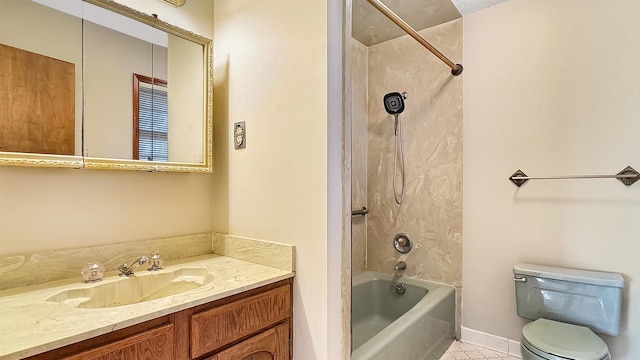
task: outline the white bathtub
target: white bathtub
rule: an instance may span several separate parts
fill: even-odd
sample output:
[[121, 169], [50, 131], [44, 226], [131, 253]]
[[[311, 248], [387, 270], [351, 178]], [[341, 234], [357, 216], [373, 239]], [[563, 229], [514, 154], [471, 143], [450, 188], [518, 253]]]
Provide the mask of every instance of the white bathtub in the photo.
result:
[[[451, 286], [414, 279], [366, 271], [354, 276], [352, 284], [352, 360], [437, 360], [443, 355], [455, 338], [455, 290]], [[403, 284], [407, 290], [401, 295], [396, 292], [397, 284]]]

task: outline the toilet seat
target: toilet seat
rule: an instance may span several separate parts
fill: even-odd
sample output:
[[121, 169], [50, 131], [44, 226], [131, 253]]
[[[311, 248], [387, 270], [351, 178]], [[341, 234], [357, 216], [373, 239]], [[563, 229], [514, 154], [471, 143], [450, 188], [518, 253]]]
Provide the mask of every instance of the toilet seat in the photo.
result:
[[564, 360], [568, 359], [579, 360], [599, 360], [610, 359], [607, 344], [587, 327], [575, 325], [544, 319], [538, 319], [524, 326], [522, 333], [522, 345], [534, 354], [543, 359], [552, 360]]

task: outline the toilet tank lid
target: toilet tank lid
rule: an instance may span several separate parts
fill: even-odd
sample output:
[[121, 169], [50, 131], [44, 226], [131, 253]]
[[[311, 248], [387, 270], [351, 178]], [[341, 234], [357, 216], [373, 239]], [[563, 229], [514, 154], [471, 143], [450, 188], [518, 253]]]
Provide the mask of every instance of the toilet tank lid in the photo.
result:
[[514, 266], [513, 270], [514, 274], [524, 275], [544, 278], [582, 283], [605, 286], [624, 288], [624, 280], [621, 274], [617, 273], [575, 269], [547, 266], [523, 263], [519, 263]]

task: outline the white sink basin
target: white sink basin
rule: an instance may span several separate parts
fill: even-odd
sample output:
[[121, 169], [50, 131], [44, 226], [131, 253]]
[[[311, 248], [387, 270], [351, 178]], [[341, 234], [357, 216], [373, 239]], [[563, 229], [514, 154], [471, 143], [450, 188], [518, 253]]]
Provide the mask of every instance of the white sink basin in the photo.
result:
[[163, 270], [156, 272], [141, 271], [130, 277], [121, 277], [111, 281], [105, 279], [105, 282], [62, 291], [46, 299], [46, 301], [66, 303], [71, 306], [79, 308], [107, 308], [133, 304], [178, 294], [196, 289], [212, 281], [214, 277], [209, 274], [207, 268], [182, 268], [174, 270]]

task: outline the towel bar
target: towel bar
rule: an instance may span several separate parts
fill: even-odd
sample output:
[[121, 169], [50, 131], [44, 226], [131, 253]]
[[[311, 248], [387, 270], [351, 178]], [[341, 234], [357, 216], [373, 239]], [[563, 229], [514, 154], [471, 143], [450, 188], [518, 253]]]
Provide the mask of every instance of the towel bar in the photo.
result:
[[553, 180], [576, 179], [588, 179], [611, 178], [617, 179], [628, 187], [632, 185], [637, 181], [640, 180], [640, 173], [628, 165], [625, 169], [614, 175], [584, 175], [562, 176], [547, 176], [539, 177], [527, 176], [522, 170], [518, 170], [508, 178], [509, 180], [517, 186], [520, 187], [525, 184], [529, 180], [537, 180], [544, 179]]

